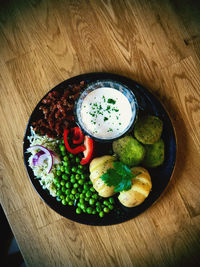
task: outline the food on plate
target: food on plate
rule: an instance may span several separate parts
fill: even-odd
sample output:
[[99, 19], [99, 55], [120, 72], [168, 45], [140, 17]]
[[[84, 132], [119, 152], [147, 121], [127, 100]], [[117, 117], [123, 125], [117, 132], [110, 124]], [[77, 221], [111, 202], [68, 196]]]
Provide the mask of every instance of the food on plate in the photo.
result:
[[132, 179], [131, 184], [132, 182], [131, 189], [128, 189], [130, 190], [120, 192], [119, 196], [118, 198], [121, 203], [122, 204], [127, 207], [134, 207], [140, 205], [148, 196], [151, 190], [152, 186], [151, 178], [149, 172], [145, 169], [141, 167], [134, 167], [130, 169], [132, 170], [131, 171], [134, 176]]
[[164, 143], [162, 139], [159, 140], [159, 141], [151, 145], [145, 145], [146, 153], [143, 161], [143, 165], [147, 167], [153, 168], [154, 167], [160, 166], [164, 161], [164, 151], [165, 151], [164, 147]]
[[109, 186], [105, 184], [101, 177], [109, 168], [113, 168], [113, 163], [115, 159], [115, 157], [108, 155], [106, 155], [101, 157], [95, 158], [91, 161], [89, 169], [90, 171], [90, 179], [92, 183], [94, 188], [98, 193], [99, 195], [103, 197], [107, 197], [111, 196], [115, 194], [114, 188], [113, 186]]
[[[76, 208], [75, 211], [78, 214], [84, 213], [91, 214], [97, 214], [100, 218], [114, 209], [114, 199], [111, 197], [106, 200], [99, 196], [92, 185], [92, 183], [89, 178], [88, 164], [84, 165], [80, 164], [83, 159], [87, 161], [87, 156], [90, 152], [83, 158], [82, 152], [75, 154], [68, 152], [62, 139], [53, 139], [48, 137], [47, 135], [41, 136], [36, 133], [32, 130], [32, 134], [29, 138], [30, 146], [26, 151], [31, 154], [29, 158], [29, 165], [33, 171], [35, 176], [39, 181], [43, 188], [48, 190], [51, 196], [56, 197], [56, 199], [64, 205], [72, 206]], [[72, 143], [74, 139], [72, 135]]]
[[[33, 122], [31, 126], [31, 134], [28, 138], [30, 146], [27, 150], [30, 155], [28, 161], [34, 175], [39, 181], [43, 189], [47, 189], [52, 197], [56, 197], [57, 201], [65, 205], [72, 206], [77, 214], [85, 213], [96, 215], [102, 217], [116, 208], [115, 198], [114, 194], [119, 194], [118, 198], [121, 204], [127, 207], [134, 207], [140, 205], [148, 196], [152, 187], [151, 177], [148, 171], [142, 167], [138, 167], [139, 164], [149, 168], [157, 167], [163, 163], [164, 159], [164, 143], [161, 137], [163, 126], [163, 122], [157, 117], [150, 115], [140, 117], [136, 123], [133, 131], [134, 137], [130, 134], [120, 138], [129, 128], [136, 116], [136, 108], [129, 98], [118, 89], [104, 87], [89, 91], [83, 100], [78, 113], [76, 107], [76, 116], [78, 116], [81, 122], [81, 128], [77, 126], [73, 112], [76, 99], [77, 103], [80, 95], [80, 91], [84, 86], [84, 82], [81, 82], [77, 85], [70, 85], [63, 91], [52, 91], [42, 100], [42, 104], [38, 107], [41, 112], [41, 118]], [[99, 139], [109, 141], [107, 147], [102, 143], [94, 141]], [[104, 149], [98, 154], [97, 145], [104, 145]], [[89, 132], [89, 136], [83, 133]], [[112, 143], [112, 139], [117, 139], [113, 142]]]
[[42, 135], [46, 135], [52, 138], [61, 137], [64, 129], [67, 129], [71, 127], [75, 124], [73, 111], [75, 102], [79, 95], [81, 90], [84, 85], [84, 80], [77, 85], [69, 85], [62, 93], [58, 91], [53, 91], [48, 94], [42, 101], [42, 105], [38, 108], [42, 111], [41, 118], [32, 123], [34, 130]]
[[158, 117], [150, 115], [146, 115], [146, 116], [139, 117], [139, 118], [134, 127], [134, 135], [137, 140], [144, 144], [152, 144], [156, 142], [160, 139], [162, 133], [163, 127], [163, 123]]
[[130, 136], [125, 136], [113, 142], [113, 150], [119, 158], [121, 162], [125, 164], [130, 167], [137, 165], [142, 161], [145, 155], [145, 149], [142, 144], [140, 144], [137, 140]]
[[136, 109], [134, 109], [126, 96], [121, 92], [113, 88], [102, 87], [89, 92], [83, 100], [82, 102], [82, 97], [80, 103], [78, 102], [77, 106], [78, 112], [78, 119], [82, 128], [90, 135], [103, 140], [107, 140], [116, 138], [122, 135], [129, 127], [136, 115]]

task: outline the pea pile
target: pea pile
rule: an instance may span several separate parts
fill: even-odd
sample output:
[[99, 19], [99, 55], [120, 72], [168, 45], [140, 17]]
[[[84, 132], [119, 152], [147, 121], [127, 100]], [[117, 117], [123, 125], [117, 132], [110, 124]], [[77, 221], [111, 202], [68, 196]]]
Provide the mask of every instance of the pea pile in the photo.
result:
[[62, 142], [59, 146], [59, 151], [61, 162], [57, 167], [56, 174], [54, 180], [54, 185], [57, 191], [57, 200], [60, 201], [64, 205], [75, 206], [77, 214], [85, 213], [92, 214], [97, 214], [101, 217], [104, 217], [105, 213], [109, 213], [114, 207], [114, 198], [112, 197], [106, 199], [99, 196], [94, 188], [93, 189], [92, 183], [89, 178], [89, 173], [88, 166], [80, 164], [80, 158], [83, 156], [78, 154], [75, 155], [67, 152], [65, 146]]

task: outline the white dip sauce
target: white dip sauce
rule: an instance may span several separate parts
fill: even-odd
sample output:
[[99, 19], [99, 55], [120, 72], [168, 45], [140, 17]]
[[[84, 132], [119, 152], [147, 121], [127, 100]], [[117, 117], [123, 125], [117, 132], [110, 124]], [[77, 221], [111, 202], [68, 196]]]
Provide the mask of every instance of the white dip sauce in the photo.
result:
[[122, 135], [130, 123], [131, 117], [136, 115], [132, 113], [131, 106], [126, 96], [116, 89], [103, 87], [95, 90], [91, 92], [87, 95], [83, 101], [81, 108], [81, 117], [83, 125], [87, 132], [93, 136], [102, 139], [111, 139]]

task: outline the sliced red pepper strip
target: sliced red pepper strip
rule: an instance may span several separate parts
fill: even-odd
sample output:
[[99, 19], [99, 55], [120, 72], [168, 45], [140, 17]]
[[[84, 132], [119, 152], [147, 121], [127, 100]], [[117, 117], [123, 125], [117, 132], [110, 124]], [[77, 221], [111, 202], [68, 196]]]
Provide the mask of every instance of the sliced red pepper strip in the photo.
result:
[[84, 145], [86, 149], [83, 151], [84, 157], [80, 162], [81, 165], [85, 165], [85, 164], [89, 163], [92, 158], [94, 143], [94, 142], [90, 137], [86, 136], [85, 135], [84, 141]]
[[83, 142], [84, 138], [84, 136], [80, 128], [79, 127], [75, 127], [70, 130], [74, 133], [73, 134], [72, 140], [73, 144], [79, 144]]
[[67, 149], [67, 151], [73, 154], [76, 154], [84, 151], [85, 150], [85, 146], [84, 145], [80, 145], [74, 148], [71, 148], [69, 144], [67, 139], [69, 132], [69, 130], [68, 129], [64, 129], [64, 133], [63, 137], [66, 149]]

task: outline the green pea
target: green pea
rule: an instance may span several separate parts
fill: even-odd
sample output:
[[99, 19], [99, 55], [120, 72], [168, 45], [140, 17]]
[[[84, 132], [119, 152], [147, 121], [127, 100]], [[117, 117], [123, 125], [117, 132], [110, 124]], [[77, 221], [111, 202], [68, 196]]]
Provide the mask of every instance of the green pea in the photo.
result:
[[95, 201], [94, 199], [89, 199], [89, 203], [90, 205], [94, 205]]
[[66, 171], [65, 170], [64, 166], [61, 166], [60, 171], [62, 172]]
[[86, 213], [86, 209], [84, 207], [83, 212]]
[[86, 209], [86, 206], [83, 202], [80, 207], [82, 208], [80, 209]]
[[71, 183], [75, 183], [76, 182], [75, 178], [71, 178], [70, 182], [71, 180]]
[[89, 197], [91, 196], [91, 192], [89, 191], [86, 192], [86, 197], [90, 198]]
[[61, 155], [64, 156], [66, 155], [66, 152], [65, 151], [61, 151]]
[[73, 188], [71, 191], [72, 194], [76, 194], [76, 189]]
[[85, 190], [82, 190], [83, 195], [84, 194], [88, 191], [84, 189]]
[[64, 180], [68, 180], [68, 176], [65, 174], [63, 174], [62, 177]]
[[79, 202], [82, 204], [85, 203], [84, 199], [82, 198], [81, 197]]
[[58, 146], [60, 147], [60, 151], [62, 152], [65, 151], [65, 146], [63, 145]]
[[110, 197], [109, 200], [110, 203], [113, 204], [115, 203], [113, 202], [115, 202], [113, 197]]
[[80, 161], [80, 160], [77, 156], [75, 159], [76, 164], [77, 163], [81, 162]]
[[96, 206], [99, 206], [100, 208], [101, 204], [98, 200], [98, 202], [96, 202]]
[[78, 169], [74, 166], [75, 167], [72, 167], [71, 171], [74, 172], [78, 171], [76, 170]]
[[63, 200], [65, 198], [64, 195], [60, 195], [60, 199]]
[[77, 214], [81, 214], [81, 210], [82, 212], [81, 208], [77, 207], [79, 208], [76, 208], [76, 212]]
[[61, 175], [61, 171], [59, 170], [57, 170], [56, 175], [59, 176]]
[[85, 190], [89, 190], [89, 188], [88, 184], [84, 184], [84, 186], [83, 186]]
[[56, 183], [57, 190], [58, 189], [62, 188], [61, 187], [60, 183]]
[[108, 212], [110, 211], [108, 207], [104, 207], [103, 211], [106, 213], [110, 213]]
[[85, 174], [81, 174], [81, 179], [85, 180], [86, 176]]
[[80, 207], [81, 205], [80, 201], [79, 203], [78, 201], [77, 206]]
[[101, 212], [101, 208], [98, 206], [97, 208], [96, 206], [96, 211], [99, 212]]
[[59, 164], [57, 164], [56, 167], [57, 170], [60, 170], [61, 165]]
[[102, 217], [100, 218], [104, 217], [104, 212], [102, 211], [99, 212], [99, 217]]
[[82, 173], [80, 169], [79, 169], [75, 172], [80, 175]]
[[82, 192], [80, 195], [81, 200], [82, 199], [84, 198], [84, 194]]
[[64, 205], [68, 204], [67, 203], [65, 199], [62, 199], [62, 204]]
[[[68, 161], [68, 157], [66, 156], [65, 155], [63, 159], [66, 163]], [[66, 164], [66, 166], [67, 166], [67, 165]]]
[[72, 194], [70, 194], [69, 197], [71, 200], [75, 200], [75, 196]]
[[72, 200], [68, 202], [68, 205], [72, 206], [74, 203]]
[[58, 183], [60, 182], [58, 181], [60, 181], [58, 177], [55, 177], [53, 180], [55, 184]]
[[66, 189], [65, 194], [68, 195], [72, 192], [71, 191], [70, 189]]
[[65, 186], [62, 186], [61, 189], [62, 192], [65, 192], [66, 189]]
[[60, 183], [63, 187], [65, 185], [65, 181], [63, 180], [62, 179]]
[[75, 174], [71, 174], [70, 178], [75, 178]]
[[98, 199], [98, 194], [96, 193], [92, 195], [92, 198], [96, 200]]
[[67, 182], [65, 186], [67, 187], [65, 188], [70, 188], [71, 187], [71, 183], [69, 182]]
[[80, 179], [80, 175], [78, 174], [75, 175], [76, 180], [79, 180]]
[[92, 185], [92, 182], [90, 181], [87, 183], [90, 185]]
[[82, 188], [79, 187], [78, 190], [79, 194], [80, 193], [82, 192]]
[[79, 193], [76, 193], [75, 196], [76, 199], [78, 199], [80, 195]]
[[69, 153], [69, 157], [72, 158], [75, 156], [71, 153]]
[[57, 191], [57, 196], [60, 196], [62, 193], [62, 191], [60, 190]]
[[78, 183], [74, 183], [73, 187], [76, 188], [78, 188], [79, 184], [78, 186]]
[[109, 205], [109, 202], [105, 200], [104, 202], [103, 200], [103, 204], [107, 206]]
[[89, 198], [85, 197], [85, 201], [89, 201]]
[[91, 192], [95, 192], [96, 191], [92, 186], [90, 189]]
[[93, 210], [92, 209], [91, 207], [88, 207], [86, 210], [88, 214], [91, 214]]
[[114, 206], [110, 204], [109, 203], [108, 208], [111, 210], [115, 209], [114, 208]]
[[69, 195], [68, 197], [67, 195], [65, 199], [68, 203], [70, 200]]
[[78, 184], [81, 185], [85, 184], [84, 183], [84, 181], [82, 180], [78, 180]]
[[94, 211], [93, 209], [92, 214], [96, 214], [97, 213], [95, 209]]
[[70, 174], [70, 168], [69, 167], [65, 167], [65, 172], [66, 174]]
[[78, 167], [79, 169], [83, 169], [83, 165], [79, 164]]
[[56, 200], [60, 202], [61, 200], [57, 195]]

